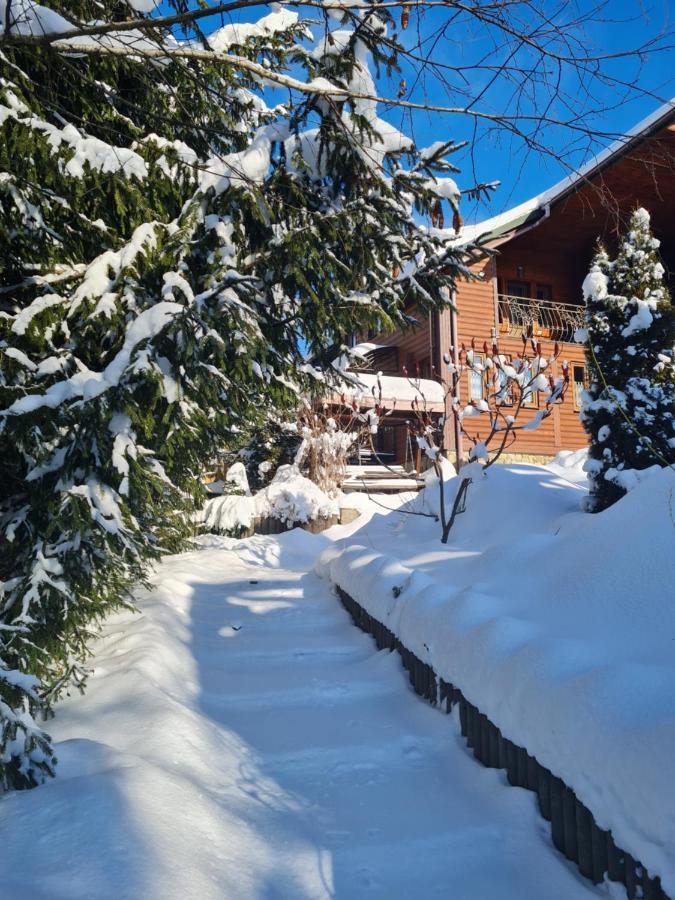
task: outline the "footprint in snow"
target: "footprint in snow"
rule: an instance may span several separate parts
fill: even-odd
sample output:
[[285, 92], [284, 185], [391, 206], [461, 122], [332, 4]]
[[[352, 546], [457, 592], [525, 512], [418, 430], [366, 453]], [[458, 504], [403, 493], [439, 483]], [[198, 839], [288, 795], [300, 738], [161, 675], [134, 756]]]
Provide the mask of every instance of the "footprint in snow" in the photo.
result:
[[418, 745], [414, 739], [409, 738], [402, 741], [402, 752], [405, 757], [409, 759], [419, 759], [422, 757], [422, 753]]

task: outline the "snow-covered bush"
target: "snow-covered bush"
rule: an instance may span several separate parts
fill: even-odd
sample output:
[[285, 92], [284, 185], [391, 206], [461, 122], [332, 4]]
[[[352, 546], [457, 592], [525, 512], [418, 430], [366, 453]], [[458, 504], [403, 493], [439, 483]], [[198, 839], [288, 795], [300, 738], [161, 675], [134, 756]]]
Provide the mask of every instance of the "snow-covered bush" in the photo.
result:
[[245, 465], [241, 462], [234, 462], [228, 469], [225, 475], [224, 484], [224, 493], [241, 496], [243, 495], [250, 496], [250, 490]]
[[290, 433], [285, 426], [289, 415], [293, 413], [296, 400], [295, 396], [288, 396], [287, 410], [284, 404], [275, 409], [271, 403], [262, 410], [253, 411], [249, 418], [218, 455], [218, 466], [225, 469], [236, 462], [243, 463], [250, 488], [254, 493], [269, 483], [279, 465], [292, 462], [295, 457], [300, 440], [297, 434]]
[[339, 503], [321, 490], [318, 485], [302, 474], [296, 465], [284, 465], [278, 469], [271, 483], [260, 491], [254, 498], [256, 516], [275, 518], [286, 524], [302, 524], [339, 515]]
[[616, 501], [640, 479], [642, 470], [675, 463], [675, 369], [674, 364], [675, 314], [664, 280], [664, 270], [658, 255], [659, 241], [651, 234], [649, 213], [639, 208], [632, 216], [627, 233], [622, 240], [617, 258], [612, 262], [602, 247], [597, 253], [583, 287], [586, 304], [585, 327], [576, 337], [586, 343], [590, 383], [583, 400], [581, 420], [590, 437], [589, 457], [585, 465], [590, 484], [588, 509], [594, 512], [604, 509]]
[[297, 467], [307, 472], [309, 479], [332, 498], [336, 495], [344, 478], [349, 454], [357, 450], [361, 442], [363, 429], [367, 422], [366, 414], [361, 414], [357, 402], [349, 403], [343, 395], [341, 405], [329, 407], [327, 403], [305, 401], [298, 412], [296, 421], [288, 424], [287, 429], [298, 435], [300, 442], [294, 462]]
[[239, 494], [226, 494], [208, 499], [203, 509], [196, 516], [196, 521], [202, 525], [205, 531], [237, 538], [246, 534], [253, 525], [255, 514], [255, 497]]
[[240, 537], [246, 534], [253, 524], [254, 510], [254, 503], [249, 486], [246, 469], [242, 462], [235, 462], [228, 468], [222, 483], [222, 494], [209, 498], [202, 510], [197, 512], [195, 521], [203, 525], [206, 531], [233, 537]]
[[243, 537], [254, 525], [256, 519], [276, 519], [289, 526], [327, 519], [339, 515], [339, 503], [320, 489], [318, 485], [302, 474], [296, 465], [281, 465], [270, 483], [253, 496], [240, 493], [210, 498], [196, 518], [206, 531], [233, 537]]

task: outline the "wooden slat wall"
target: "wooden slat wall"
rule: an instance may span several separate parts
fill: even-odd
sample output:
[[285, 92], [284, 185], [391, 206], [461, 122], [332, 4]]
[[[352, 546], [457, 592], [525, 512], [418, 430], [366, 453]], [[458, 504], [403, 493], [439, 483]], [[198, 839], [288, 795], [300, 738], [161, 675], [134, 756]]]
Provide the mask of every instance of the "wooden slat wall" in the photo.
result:
[[472, 267], [472, 271], [481, 276], [481, 282], [463, 282], [459, 284], [456, 293], [458, 342], [470, 346], [471, 340], [475, 337], [481, 347], [484, 340], [490, 341], [495, 323], [494, 294], [494, 283], [495, 261], [491, 259]]
[[[482, 274], [483, 281], [463, 283], [458, 286], [456, 302], [458, 311], [457, 321], [459, 342], [469, 347], [474, 337], [479, 352], [484, 341], [491, 342], [497, 326], [495, 314], [495, 277], [515, 278], [515, 269], [506, 268], [506, 274], [502, 277], [502, 259], [501, 255], [476, 267], [475, 272]], [[562, 449], [574, 450], [586, 445], [587, 437], [580, 423], [578, 411], [574, 410], [574, 393], [571, 386], [562, 405], [533, 432], [520, 432], [510, 452], [537, 455], [554, 455]], [[583, 346], [566, 343], [560, 358], [569, 360], [571, 374], [573, 365], [585, 365]], [[523, 349], [522, 340], [498, 336], [498, 343], [502, 352], [513, 355], [521, 354]], [[543, 262], [541, 283], [564, 283], [563, 277], [554, 282], [550, 274], [544, 282], [544, 274], [550, 271]], [[463, 377], [461, 388], [461, 398], [464, 402], [468, 397], [468, 374]], [[535, 282], [534, 264], [528, 261], [526, 273]], [[553, 343], [544, 341], [543, 345], [545, 354], [553, 355]], [[521, 414], [521, 421], [527, 421], [533, 413], [526, 409]], [[484, 436], [480, 424], [474, 427]], [[515, 264], [507, 260], [508, 265]]]
[[[473, 270], [482, 277], [480, 281], [459, 283], [456, 294], [458, 341], [468, 347], [474, 337], [478, 350], [486, 340], [491, 345], [494, 334], [498, 335], [500, 349], [507, 354], [516, 355], [522, 353], [522, 340], [499, 336], [495, 314], [496, 278], [516, 278], [516, 257], [499, 256], [478, 264]], [[562, 405], [533, 432], [520, 432], [510, 452], [531, 455], [553, 456], [562, 449], [574, 450], [586, 445], [587, 439], [574, 406], [574, 392], [571, 386]], [[429, 320], [423, 320], [421, 326], [414, 331], [379, 335], [373, 343], [394, 345], [399, 348], [399, 367], [410, 366], [430, 357], [434, 361], [433, 335]], [[565, 277], [555, 275], [555, 259], [550, 260], [526, 260], [525, 279], [553, 285], [554, 299], [569, 300], [569, 295], [559, 297], [556, 292], [563, 289]], [[439, 315], [439, 358], [451, 348], [450, 311], [446, 310]], [[585, 365], [583, 348], [575, 344], [564, 344], [561, 358], [570, 361], [570, 373], [574, 365]], [[468, 374], [463, 377], [460, 389], [460, 400], [465, 403], [468, 398]], [[474, 429], [484, 437], [486, 429], [480, 419]], [[454, 442], [449, 423], [446, 445], [453, 448]], [[553, 354], [553, 343], [544, 341], [544, 353]], [[526, 421], [534, 413], [526, 409], [521, 415], [521, 421]], [[521, 259], [517, 265], [525, 265]]]
[[411, 361], [420, 362], [431, 355], [431, 335], [428, 321], [422, 318], [419, 329], [404, 332], [398, 331], [388, 334], [382, 334], [374, 338], [371, 342], [382, 345], [395, 345], [398, 349], [398, 361], [400, 370], [408, 366]]

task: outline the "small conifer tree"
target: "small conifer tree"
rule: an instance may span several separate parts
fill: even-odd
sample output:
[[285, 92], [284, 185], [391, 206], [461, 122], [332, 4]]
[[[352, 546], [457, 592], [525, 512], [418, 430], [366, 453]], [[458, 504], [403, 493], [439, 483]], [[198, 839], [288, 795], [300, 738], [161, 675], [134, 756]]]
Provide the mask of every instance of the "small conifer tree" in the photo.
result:
[[654, 465], [672, 464], [675, 459], [675, 445], [673, 344], [675, 336], [675, 314], [664, 280], [664, 270], [658, 255], [659, 241], [651, 234], [649, 213], [642, 208], [633, 213], [616, 260], [611, 261], [603, 247], [598, 250], [583, 287], [586, 304], [586, 324], [585, 335], [590, 382], [581, 413], [582, 422], [590, 438], [589, 458], [586, 464], [590, 485], [588, 509], [595, 512], [605, 509], [626, 493], [642, 471]]

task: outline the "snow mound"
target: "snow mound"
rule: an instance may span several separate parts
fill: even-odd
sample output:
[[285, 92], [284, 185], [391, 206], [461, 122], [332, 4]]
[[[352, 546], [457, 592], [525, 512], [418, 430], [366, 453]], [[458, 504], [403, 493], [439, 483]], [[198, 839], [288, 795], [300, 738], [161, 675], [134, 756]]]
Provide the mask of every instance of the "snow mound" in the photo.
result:
[[[650, 475], [614, 506], [592, 516], [579, 512], [579, 499], [586, 493], [568, 477], [582, 464], [581, 454], [560, 457], [553, 466], [498, 466], [470, 486], [466, 511], [458, 517], [447, 547], [440, 546], [437, 522], [412, 515], [396, 526], [375, 517], [356, 537], [359, 544], [323, 550], [315, 570], [341, 586], [374, 617], [396, 633], [405, 645], [446, 680], [453, 683], [510, 738], [566, 782], [593, 813], [601, 828], [611, 829], [617, 844], [641, 861], [675, 896], [675, 684], [673, 580], [675, 472], [665, 469]], [[445, 488], [452, 499], [458, 478]]]
[[[217, 496], [209, 499], [203, 509], [197, 516], [197, 521], [203, 523], [207, 531], [238, 536], [252, 527], [255, 518], [275, 518], [288, 525], [300, 524], [339, 515], [339, 501], [329, 497], [315, 484], [301, 474], [296, 465], [285, 465], [278, 468], [271, 483], [253, 496], [231, 495]], [[227, 472], [228, 483], [240, 489], [248, 488], [245, 471], [242, 463], [236, 463]]]
[[585, 447], [575, 451], [567, 450], [560, 451], [551, 462], [547, 464], [547, 468], [561, 477], [576, 484], [587, 486], [587, 477], [584, 465], [588, 457], [588, 448]]
[[222, 495], [208, 500], [204, 508], [197, 516], [197, 521], [203, 523], [207, 531], [237, 535], [248, 530], [252, 526], [255, 513], [255, 499], [249, 496], [233, 495]]
[[286, 523], [305, 523], [318, 519], [339, 515], [339, 505], [337, 501], [328, 497], [317, 485], [303, 475], [295, 465], [285, 465], [278, 468], [271, 483], [255, 495], [255, 503], [256, 515], [274, 517]]

